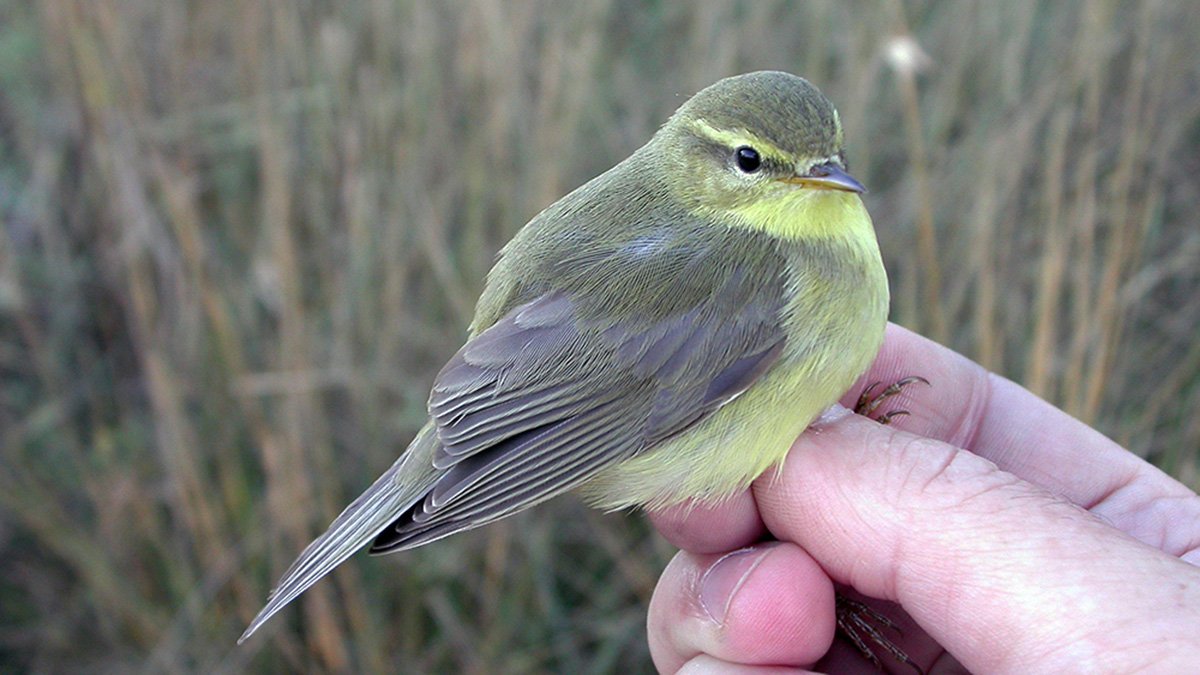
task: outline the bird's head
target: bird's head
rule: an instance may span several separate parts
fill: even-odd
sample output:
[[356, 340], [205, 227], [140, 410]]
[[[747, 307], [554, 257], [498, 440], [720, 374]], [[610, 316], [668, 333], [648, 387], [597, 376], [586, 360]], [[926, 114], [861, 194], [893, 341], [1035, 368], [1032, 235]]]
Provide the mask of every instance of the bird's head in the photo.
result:
[[749, 225], [771, 230], [764, 222], [784, 216], [794, 208], [860, 204], [858, 197], [866, 188], [848, 173], [843, 148], [843, 131], [839, 116], [829, 100], [805, 79], [784, 72], [762, 71], [727, 78], [710, 85], [683, 104], [657, 134], [653, 146], [659, 168], [672, 194], [689, 209], [725, 220], [725, 216], [750, 220]]

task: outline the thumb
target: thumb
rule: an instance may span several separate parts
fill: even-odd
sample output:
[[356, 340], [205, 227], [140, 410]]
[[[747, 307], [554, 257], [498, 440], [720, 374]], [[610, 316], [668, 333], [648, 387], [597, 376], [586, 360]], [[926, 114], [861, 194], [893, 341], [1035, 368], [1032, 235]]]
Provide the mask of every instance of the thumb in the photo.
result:
[[764, 523], [777, 539], [795, 542], [813, 556], [832, 578], [870, 596], [896, 601], [935, 639], [971, 671], [1123, 671], [1152, 664], [1164, 670], [1200, 662], [1194, 638], [1200, 626], [1200, 570], [1124, 534], [1082, 508], [1003, 471], [985, 459], [945, 443], [909, 434], [845, 412], [823, 421], [799, 439], [778, 473], [759, 479], [753, 490]]

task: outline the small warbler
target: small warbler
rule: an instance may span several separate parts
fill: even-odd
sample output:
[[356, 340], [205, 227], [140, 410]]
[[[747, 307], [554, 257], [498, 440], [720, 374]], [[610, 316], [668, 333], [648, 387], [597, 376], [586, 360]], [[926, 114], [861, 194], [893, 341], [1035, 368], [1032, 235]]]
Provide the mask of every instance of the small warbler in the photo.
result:
[[503, 248], [482, 292], [466, 343], [439, 372], [428, 401], [430, 419], [396, 462], [301, 553], [239, 641], [365, 544], [376, 554], [408, 549], [505, 517], [575, 488], [601, 509], [660, 508], [692, 500], [713, 502], [732, 495], [783, 459], [794, 440], [864, 372], [881, 346], [888, 309], [888, 283], [871, 221], [859, 196], [865, 188], [847, 172], [840, 117], [823, 93], [801, 77], [779, 72], [755, 72], [718, 81], [684, 103], [649, 142], [623, 161], [540, 212]]

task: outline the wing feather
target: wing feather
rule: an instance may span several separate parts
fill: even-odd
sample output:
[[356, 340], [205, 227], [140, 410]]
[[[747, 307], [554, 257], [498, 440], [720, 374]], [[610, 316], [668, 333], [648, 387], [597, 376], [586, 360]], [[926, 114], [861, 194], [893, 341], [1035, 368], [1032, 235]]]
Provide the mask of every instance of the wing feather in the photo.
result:
[[[430, 395], [429, 408], [439, 443], [432, 460], [440, 475], [424, 496], [376, 538], [372, 553], [411, 547], [501, 518], [578, 486], [609, 466], [634, 456], [693, 425], [752, 385], [781, 355], [785, 339], [783, 327], [784, 274], [768, 241], [755, 256], [729, 256], [722, 247], [692, 240], [684, 247], [663, 247], [642, 256], [639, 282], [650, 291], [626, 298], [633, 289], [624, 276], [619, 283], [579, 268], [580, 281], [567, 280], [567, 289], [528, 297], [472, 338], [443, 368]], [[593, 254], [588, 261], [607, 270], [620, 265]], [[728, 264], [730, 259], [765, 261], [749, 268]]]

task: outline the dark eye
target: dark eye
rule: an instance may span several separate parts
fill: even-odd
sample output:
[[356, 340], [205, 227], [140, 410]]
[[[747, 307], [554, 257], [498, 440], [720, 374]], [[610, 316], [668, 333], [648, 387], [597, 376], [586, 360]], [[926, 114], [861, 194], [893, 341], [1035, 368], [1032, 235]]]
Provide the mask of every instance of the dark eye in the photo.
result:
[[754, 173], [761, 167], [761, 158], [758, 152], [753, 148], [746, 146], [741, 146], [735, 152], [735, 158], [738, 168], [745, 173]]

